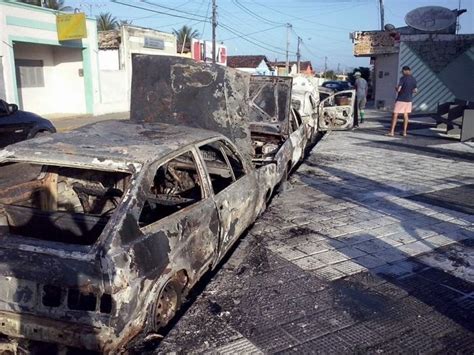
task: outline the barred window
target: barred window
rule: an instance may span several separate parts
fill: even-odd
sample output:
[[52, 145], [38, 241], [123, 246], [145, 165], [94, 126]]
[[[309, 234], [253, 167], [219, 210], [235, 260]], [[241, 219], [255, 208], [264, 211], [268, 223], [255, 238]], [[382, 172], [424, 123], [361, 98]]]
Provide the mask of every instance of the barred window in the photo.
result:
[[16, 59], [15, 63], [18, 87], [22, 88], [35, 87], [45, 87], [44, 81], [43, 64], [43, 60], [38, 60]]

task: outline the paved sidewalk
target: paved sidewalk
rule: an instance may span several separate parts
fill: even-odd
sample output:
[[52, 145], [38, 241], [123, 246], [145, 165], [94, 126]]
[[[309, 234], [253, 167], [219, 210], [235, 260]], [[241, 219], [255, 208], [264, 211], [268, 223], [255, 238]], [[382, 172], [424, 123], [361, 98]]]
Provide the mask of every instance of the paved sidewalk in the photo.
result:
[[54, 125], [59, 132], [67, 131], [78, 128], [85, 125], [100, 122], [106, 120], [111, 120], [115, 119], [120, 120], [129, 119], [129, 112], [122, 112], [120, 113], [113, 113], [95, 116], [89, 115], [79, 115], [73, 116], [69, 115], [61, 116], [56, 115], [46, 116]]
[[321, 141], [293, 176], [288, 190], [274, 198], [267, 212], [260, 218], [210, 282], [197, 289], [195, 299], [155, 351], [159, 353], [173, 351], [225, 353], [439, 353], [473, 353], [474, 346], [474, 145], [431, 137], [430, 128], [422, 119], [407, 138], [383, 136], [389, 121], [383, 117], [371, 115], [359, 131], [333, 132]]

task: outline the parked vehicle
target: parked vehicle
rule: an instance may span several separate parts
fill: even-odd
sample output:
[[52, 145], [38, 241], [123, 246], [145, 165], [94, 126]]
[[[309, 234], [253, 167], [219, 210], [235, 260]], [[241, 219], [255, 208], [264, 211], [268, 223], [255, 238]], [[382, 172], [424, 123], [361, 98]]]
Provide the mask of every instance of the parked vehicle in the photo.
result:
[[298, 109], [304, 121], [309, 122], [309, 126], [315, 126], [315, 131], [313, 137], [319, 132], [331, 130], [342, 130], [352, 128], [354, 123], [355, 103], [355, 90], [347, 90], [339, 92], [335, 92], [331, 89], [322, 87], [318, 88], [317, 85], [313, 85], [310, 78], [301, 76], [294, 79], [293, 92], [293, 106]]
[[313, 81], [313, 78], [305, 75], [298, 75], [293, 78], [292, 99], [292, 105], [299, 113], [303, 121], [309, 126], [308, 133], [309, 134], [308, 138], [310, 141], [314, 141], [317, 135], [318, 111], [320, 99], [320, 95], [317, 82]]
[[352, 84], [351, 86], [350, 82], [344, 81], [327, 81], [322, 84], [323, 87], [331, 89], [337, 92], [341, 91], [348, 90], [352, 89]]
[[304, 156], [305, 149], [309, 141], [310, 126], [303, 122], [301, 117], [297, 110], [293, 109], [291, 105], [292, 85], [292, 77], [264, 76], [252, 76], [250, 80], [250, 88], [249, 92], [250, 102], [250, 111], [249, 115], [252, 144], [254, 148], [253, 161], [257, 166], [270, 162], [275, 162], [277, 166], [275, 185], [285, 181], [293, 168]]
[[0, 99], [0, 149], [10, 144], [35, 137], [42, 134], [51, 133], [55, 133], [56, 129], [50, 121], [33, 113], [19, 110], [17, 104], [9, 104], [3, 100]]
[[346, 91], [341, 91], [327, 97], [319, 102], [318, 129], [319, 131], [340, 130], [346, 130], [352, 128], [354, 125], [355, 103], [356, 101], [355, 90], [344, 90]]
[[173, 318], [187, 293], [206, 271], [215, 267], [238, 238], [264, 209], [271, 190], [270, 180], [275, 173], [273, 164], [256, 169], [230, 140], [217, 132], [167, 124], [140, 124], [127, 121], [108, 121], [84, 127], [78, 130], [14, 144], [0, 154], [0, 333], [8, 336], [114, 353], [123, 348], [137, 335], [158, 331]]

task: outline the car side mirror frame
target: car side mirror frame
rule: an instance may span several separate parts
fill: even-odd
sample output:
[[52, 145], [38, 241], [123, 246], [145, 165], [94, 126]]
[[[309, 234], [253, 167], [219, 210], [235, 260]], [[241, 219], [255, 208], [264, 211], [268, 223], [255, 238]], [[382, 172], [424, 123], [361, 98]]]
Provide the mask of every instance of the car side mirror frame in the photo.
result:
[[8, 106], [8, 110], [10, 113], [11, 114], [12, 114], [18, 111], [19, 107], [18, 109], [18, 105], [14, 104], [7, 104]]

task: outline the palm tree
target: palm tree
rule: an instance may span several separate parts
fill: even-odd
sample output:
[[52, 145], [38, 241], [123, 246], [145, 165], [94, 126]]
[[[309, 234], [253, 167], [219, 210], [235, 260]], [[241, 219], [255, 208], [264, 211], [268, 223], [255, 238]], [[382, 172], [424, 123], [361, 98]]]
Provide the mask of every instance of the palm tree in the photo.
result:
[[101, 13], [96, 17], [97, 21], [98, 30], [101, 31], [113, 30], [117, 28], [119, 25], [117, 18], [113, 16], [110, 12], [104, 12], [106, 13]]
[[73, 11], [73, 8], [65, 5], [65, 0], [20, 0], [20, 1], [31, 5], [42, 6], [46, 8], [48, 8], [60, 11]]
[[177, 37], [178, 47], [180, 48], [183, 44], [184, 41], [185, 43], [185, 48], [191, 49], [191, 38], [195, 38], [200, 36], [200, 33], [196, 30], [191, 27], [184, 25], [179, 30], [173, 29], [173, 34]]
[[118, 21], [118, 25], [121, 27], [122, 26], [132, 25], [133, 21], [131, 20], [123, 19]]

